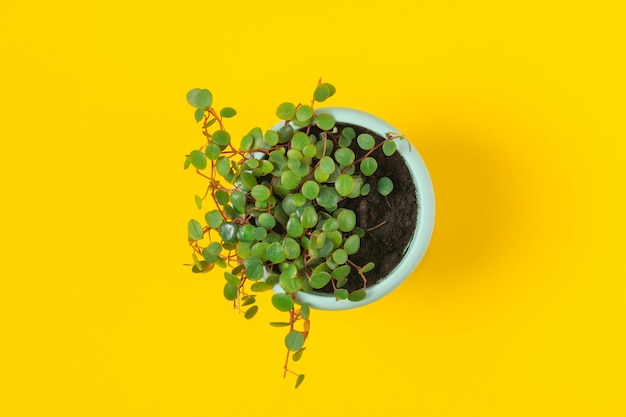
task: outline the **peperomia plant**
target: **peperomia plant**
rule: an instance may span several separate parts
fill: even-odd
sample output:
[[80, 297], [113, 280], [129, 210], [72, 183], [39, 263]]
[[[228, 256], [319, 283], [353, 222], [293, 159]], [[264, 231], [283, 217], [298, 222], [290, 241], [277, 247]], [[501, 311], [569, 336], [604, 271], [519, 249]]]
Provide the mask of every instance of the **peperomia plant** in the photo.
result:
[[[281, 103], [275, 113], [282, 121], [278, 128], [265, 130], [255, 127], [235, 145], [226, 126], [226, 119], [236, 116], [236, 111], [229, 107], [215, 110], [212, 95], [207, 89], [193, 89], [187, 93], [187, 100], [195, 109], [195, 120], [201, 124], [205, 139], [200, 147], [191, 151], [185, 158], [185, 168], [193, 167], [208, 182], [204, 194], [194, 196], [198, 209], [203, 210], [207, 199], [210, 206], [202, 222], [195, 219], [188, 222], [188, 239], [193, 252], [192, 272], [207, 273], [216, 265], [225, 268], [223, 294], [247, 320], [257, 314], [256, 293], [274, 289], [271, 301], [276, 310], [287, 313], [286, 321], [269, 323], [274, 326], [287, 328], [285, 344], [288, 350], [283, 372], [296, 375], [296, 389], [305, 377], [289, 369], [289, 360], [299, 361], [304, 351], [310, 325], [310, 306], [296, 304], [296, 292], [313, 292], [323, 290], [334, 295], [335, 299], [362, 300], [366, 295], [367, 278], [365, 274], [374, 268], [373, 261], [358, 266], [349, 257], [359, 251], [361, 239], [366, 232], [357, 226], [357, 216], [353, 210], [341, 207], [342, 200], [366, 197], [372, 187], [363, 179], [376, 171], [378, 163], [370, 154], [381, 146], [385, 155], [390, 156], [396, 151], [395, 136], [390, 135], [378, 142], [368, 133], [357, 134], [351, 126], [339, 127], [330, 114], [316, 112], [315, 104], [324, 101], [336, 92], [331, 84], [319, 81], [310, 104]], [[386, 176], [378, 180], [375, 191], [385, 196], [393, 190], [393, 182]], [[351, 272], [362, 279], [361, 287], [350, 292], [345, 287]], [[358, 147], [361, 156], [357, 157], [354, 151]]]

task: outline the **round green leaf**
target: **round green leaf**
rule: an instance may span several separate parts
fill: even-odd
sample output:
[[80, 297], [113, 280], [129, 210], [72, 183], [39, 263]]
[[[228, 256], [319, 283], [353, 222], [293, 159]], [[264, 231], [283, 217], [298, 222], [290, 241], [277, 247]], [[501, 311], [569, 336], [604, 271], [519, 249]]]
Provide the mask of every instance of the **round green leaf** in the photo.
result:
[[314, 200], [319, 194], [320, 189], [319, 185], [316, 181], [312, 180], [308, 180], [302, 185], [301, 190], [302, 195], [308, 199], [310, 200]]
[[397, 148], [396, 142], [393, 140], [386, 140], [381, 148], [386, 156], [390, 156], [394, 154]]
[[351, 149], [346, 147], [347, 148], [340, 148], [336, 150], [334, 156], [336, 161], [343, 167], [348, 166], [354, 162], [355, 158], [355, 154]]
[[367, 157], [362, 161], [360, 165], [360, 169], [363, 174], [363, 175], [368, 176], [372, 175], [376, 170], [378, 166], [377, 160], [371, 157]]
[[294, 237], [294, 238], [302, 236], [304, 233], [304, 228], [300, 220], [294, 215], [292, 215], [287, 223], [286, 228], [287, 233], [290, 237]]
[[229, 133], [227, 131], [223, 130], [218, 130], [213, 133], [212, 137], [212, 141], [216, 144], [220, 146], [227, 146], [230, 142], [231, 137]]
[[229, 282], [228, 282], [224, 285], [223, 294], [224, 296], [227, 300], [232, 301], [237, 299], [238, 295], [238, 287]]
[[194, 240], [198, 240], [202, 239], [203, 235], [203, 229], [201, 225], [197, 220], [193, 219], [189, 221], [188, 226], [188, 235], [190, 239]]
[[364, 299], [366, 295], [366, 291], [363, 289], [358, 289], [360, 290], [356, 290], [349, 294], [348, 299], [349, 300], [354, 302], [363, 300]]
[[186, 97], [189, 104], [194, 107], [202, 109], [206, 109], [210, 107], [212, 103], [212, 95], [209, 90], [205, 89], [194, 88], [188, 92]]
[[377, 185], [377, 189], [380, 195], [386, 196], [390, 194], [394, 188], [393, 183], [391, 179], [387, 177], [382, 177], [378, 180]]
[[326, 84], [321, 84], [315, 89], [314, 93], [314, 97], [315, 101], [320, 102], [322, 102], [329, 98], [331, 94], [330, 89]]
[[212, 242], [207, 248], [208, 253], [212, 254], [213, 255], [218, 255], [221, 253], [222, 249], [222, 245], [218, 242]]
[[369, 134], [363, 133], [365, 134], [360, 134], [357, 138], [357, 142], [360, 148], [364, 150], [368, 150], [372, 149], [375, 145], [375, 139]]
[[234, 223], [228, 222], [224, 222], [218, 227], [218, 232], [220, 236], [223, 241], [229, 243], [234, 241], [237, 235], [237, 227]]
[[332, 129], [335, 125], [335, 120], [333, 116], [329, 114], [320, 114], [317, 118], [316, 122], [318, 127], [323, 130], [327, 131]]
[[238, 113], [237, 112], [234, 108], [230, 107], [226, 107], [222, 109], [221, 109], [220, 113], [221, 117], [226, 118], [230, 118], [236, 115]]
[[301, 131], [296, 131], [298, 132], [295, 132], [291, 141], [291, 145], [292, 149], [301, 151], [303, 150], [305, 146], [309, 144], [309, 138], [306, 133], [305, 133]]
[[329, 283], [331, 279], [331, 275], [327, 272], [323, 271], [319, 272], [317, 272], [312, 274], [309, 280], [309, 283], [313, 289], [320, 289], [322, 288]]
[[293, 239], [288, 237], [283, 240], [283, 251], [286, 259], [293, 260], [300, 256], [301, 250], [300, 245]]
[[331, 157], [327, 156], [325, 156], [320, 159], [319, 164], [319, 168], [326, 174], [332, 174], [335, 170], [336, 166], [334, 161]]
[[206, 168], [207, 166], [207, 159], [205, 153], [202, 152], [198, 150], [192, 150], [189, 156], [192, 165], [196, 168], [201, 170]]
[[335, 184], [335, 188], [337, 192], [340, 196], [348, 196], [352, 192], [353, 186], [353, 179], [350, 175], [342, 174], [336, 179]]
[[266, 229], [271, 229], [276, 226], [276, 221], [274, 217], [271, 214], [267, 213], [261, 213], [258, 218], [257, 220], [259, 225], [260, 226]]
[[339, 280], [347, 277], [351, 271], [351, 267], [348, 265], [341, 265], [336, 268], [332, 271], [331, 276], [334, 279]]
[[355, 254], [359, 250], [360, 246], [360, 239], [358, 235], [352, 235], [348, 237], [344, 243], [343, 247], [346, 253], [349, 255]]
[[217, 210], [211, 210], [205, 214], [205, 219], [210, 228], [214, 228], [214, 229], [219, 227], [223, 221], [223, 219], [221, 213]]
[[285, 255], [283, 251], [282, 242], [273, 242], [268, 246], [267, 251], [268, 260], [273, 263], [280, 263], [286, 260]]
[[245, 319], [250, 319], [254, 317], [258, 311], [259, 308], [258, 305], [253, 305], [255, 306], [250, 307], [244, 314]]
[[296, 188], [297, 188], [300, 183], [300, 179], [301, 178], [296, 175], [290, 170], [285, 170], [281, 175], [281, 182], [284, 187], [288, 190], [292, 190]]
[[333, 252], [332, 258], [338, 265], [342, 265], [346, 263], [348, 256], [344, 249], [338, 249]]
[[266, 144], [271, 147], [277, 145], [279, 140], [279, 136], [277, 132], [273, 130], [269, 130], [265, 132], [264, 139]]
[[353, 230], [356, 226], [356, 216], [355, 212], [349, 209], [342, 209], [337, 216], [338, 226], [339, 230], [343, 232], [349, 232]]
[[308, 105], [301, 105], [296, 111], [296, 117], [298, 121], [305, 122], [312, 118], [313, 114], [313, 109]]
[[340, 288], [340, 289], [335, 290], [334, 295], [336, 298], [340, 300], [347, 299], [349, 295], [348, 291], [345, 289]]
[[292, 103], [287, 102], [280, 104], [277, 109], [276, 112], [277, 117], [283, 120], [290, 120], [294, 118], [295, 117], [296, 109], [295, 105]]
[[253, 283], [250, 287], [251, 291], [258, 292], [264, 292], [272, 289], [272, 285], [268, 284], [262, 281], [258, 281]]
[[301, 217], [301, 223], [303, 227], [308, 229], [313, 227], [318, 223], [319, 217], [316, 209], [312, 206], [307, 206], [303, 211]]
[[307, 320], [310, 318], [310, 308], [309, 304], [305, 303], [304, 302], [301, 306], [301, 309], [300, 314], [302, 318], [302, 319]]
[[306, 158], [313, 158], [316, 154], [316, 148], [314, 144], [308, 143], [310, 144], [305, 145], [303, 149], [302, 150], [303, 156]]
[[205, 113], [205, 109], [201, 108], [197, 108], [194, 113], [194, 117], [197, 122], [203, 121]]
[[294, 301], [290, 295], [277, 293], [273, 295], [271, 301], [274, 307], [278, 310], [284, 312], [290, 311], [294, 306]]
[[285, 338], [285, 344], [287, 348], [291, 351], [296, 351], [300, 350], [303, 346], [305, 341], [304, 337], [301, 332], [293, 330], [289, 332]]
[[260, 184], [258, 184], [251, 189], [251, 194], [254, 199], [260, 201], [265, 201], [269, 198], [271, 194], [270, 190], [267, 186]]
[[231, 171], [231, 165], [229, 159], [225, 156], [220, 156], [217, 160], [215, 165], [217, 173], [223, 177], [224, 177], [228, 176]]
[[246, 224], [244, 225], [239, 227], [237, 231], [237, 238], [239, 241], [246, 242], [250, 242], [254, 240], [253, 232], [255, 228], [255, 226], [250, 224]]

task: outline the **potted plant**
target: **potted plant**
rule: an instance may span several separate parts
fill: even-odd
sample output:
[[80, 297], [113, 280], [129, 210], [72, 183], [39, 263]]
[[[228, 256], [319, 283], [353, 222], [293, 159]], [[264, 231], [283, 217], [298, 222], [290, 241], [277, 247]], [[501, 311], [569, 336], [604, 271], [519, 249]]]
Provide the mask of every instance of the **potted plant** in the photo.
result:
[[235, 145], [226, 126], [227, 120], [237, 114], [233, 108], [225, 107], [218, 111], [213, 105], [213, 95], [206, 89], [193, 89], [187, 93], [187, 100], [195, 109], [195, 120], [202, 125], [203, 144], [186, 155], [184, 168], [192, 168], [208, 182], [202, 195], [194, 196], [198, 209], [204, 210], [202, 222], [192, 218], [188, 224], [188, 240], [192, 250], [192, 272], [205, 273], [217, 266], [224, 268], [224, 295], [247, 320], [254, 317], [258, 310], [256, 293], [273, 290], [272, 306], [287, 315], [286, 321], [270, 324], [288, 329], [284, 342], [288, 351], [283, 373], [295, 374], [297, 388], [305, 377], [289, 369], [289, 360], [300, 360], [309, 331], [311, 308], [335, 310], [357, 307], [378, 299], [397, 287], [420, 262], [432, 234], [434, 219], [434, 196], [427, 170], [419, 155], [391, 125], [369, 114], [346, 108], [316, 108], [316, 104], [324, 101], [335, 94], [335, 86], [319, 81], [309, 104], [281, 103], [275, 112], [281, 122], [269, 129], [253, 128]]

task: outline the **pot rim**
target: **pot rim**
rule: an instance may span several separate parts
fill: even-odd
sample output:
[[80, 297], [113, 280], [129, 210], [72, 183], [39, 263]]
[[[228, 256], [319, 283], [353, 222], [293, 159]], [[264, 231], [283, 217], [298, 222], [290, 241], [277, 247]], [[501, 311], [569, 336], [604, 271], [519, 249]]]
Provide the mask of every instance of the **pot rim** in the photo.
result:
[[[297, 292], [296, 297], [296, 303], [307, 303], [310, 307], [322, 310], [345, 310], [364, 306], [380, 299], [391, 292], [403, 283], [418, 265], [423, 257], [429, 244], [434, 228], [435, 207], [434, 192], [431, 179], [425, 164], [415, 147], [410, 144], [409, 140], [406, 136], [404, 140], [396, 139], [398, 151], [405, 161], [415, 184], [418, 206], [416, 227], [413, 236], [406, 249], [404, 256], [398, 265], [386, 276], [377, 283], [367, 287], [367, 295], [363, 300], [355, 302], [347, 300], [336, 300], [332, 294]], [[369, 113], [356, 109], [341, 107], [326, 107], [317, 109], [315, 114], [331, 114], [336, 122], [347, 123], [364, 127], [384, 137], [389, 133], [396, 133], [401, 132], [385, 121]], [[284, 292], [278, 283], [273, 289], [276, 292]], [[279, 128], [284, 122], [274, 125], [274, 129]]]

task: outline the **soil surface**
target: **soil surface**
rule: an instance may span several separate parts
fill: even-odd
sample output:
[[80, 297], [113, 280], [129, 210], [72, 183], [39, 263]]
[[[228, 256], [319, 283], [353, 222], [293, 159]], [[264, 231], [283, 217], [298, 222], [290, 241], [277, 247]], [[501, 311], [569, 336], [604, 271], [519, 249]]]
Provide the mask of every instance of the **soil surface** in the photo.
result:
[[[370, 193], [364, 197], [343, 200], [338, 206], [353, 210], [357, 217], [357, 226], [365, 231], [365, 235], [361, 240], [360, 250], [348, 258], [357, 265], [362, 266], [370, 262], [375, 262], [375, 269], [365, 274], [368, 286], [378, 282], [389, 274], [403, 258], [416, 226], [418, 206], [415, 187], [408, 168], [402, 156], [397, 152], [388, 157], [378, 148], [370, 155], [378, 160], [378, 169], [373, 175], [364, 178], [371, 187]], [[393, 191], [386, 197], [379, 194], [376, 189], [378, 179], [385, 176], [390, 178], [394, 185]], [[353, 268], [348, 283], [344, 288], [351, 292], [363, 287], [363, 279]], [[360, 126], [337, 123], [339, 131], [347, 126], [352, 127], [357, 134], [368, 133], [374, 137], [378, 143], [384, 140], [381, 136]], [[358, 147], [355, 139], [351, 148], [355, 153], [357, 160], [367, 152]], [[333, 289], [331, 284], [319, 291], [332, 293]]]

